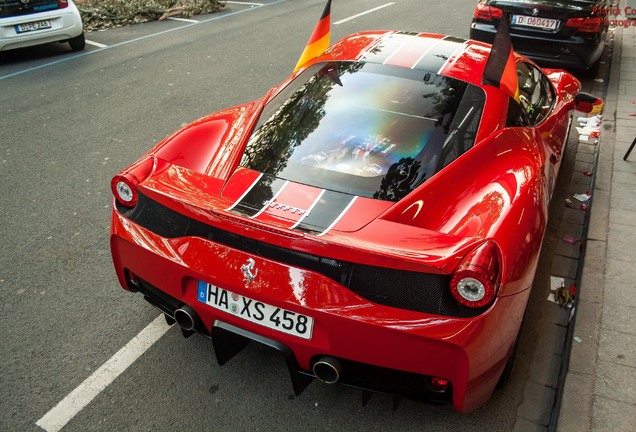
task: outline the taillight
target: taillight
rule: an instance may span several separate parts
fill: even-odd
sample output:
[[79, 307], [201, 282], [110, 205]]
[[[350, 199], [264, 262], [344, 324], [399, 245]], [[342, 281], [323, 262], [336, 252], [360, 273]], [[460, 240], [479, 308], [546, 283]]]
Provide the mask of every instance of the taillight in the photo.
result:
[[440, 377], [434, 376], [428, 378], [424, 383], [425, 388], [429, 391], [436, 394], [441, 395], [448, 393], [451, 389], [451, 382], [447, 379]]
[[473, 15], [474, 18], [490, 21], [494, 18], [501, 18], [503, 15], [503, 10], [495, 7], [490, 6], [480, 3], [478, 3]]
[[603, 26], [602, 21], [603, 19], [599, 17], [593, 18], [587, 18], [579, 28], [579, 32], [597, 33], [601, 31]]
[[432, 383], [433, 387], [439, 391], [443, 391], [447, 390], [450, 384], [450, 381], [446, 379], [438, 377], [433, 377], [431, 380], [431, 385]]
[[64, 0], [58, 0], [58, 7], [59, 9], [68, 7], [68, 1]]
[[580, 32], [589, 33], [597, 33], [601, 31], [603, 27], [603, 18], [599, 17], [592, 18], [569, 18], [565, 25], [568, 27], [575, 28]]
[[494, 242], [487, 242], [472, 250], [459, 264], [452, 277], [450, 286], [452, 294], [457, 301], [463, 305], [474, 308], [479, 308], [487, 305], [493, 300], [497, 293], [501, 270], [500, 253], [498, 248]]
[[146, 158], [134, 164], [125, 171], [114, 176], [111, 182], [111, 190], [117, 201], [122, 205], [128, 207], [135, 207], [138, 197], [138, 185], [147, 178], [151, 174], [154, 164], [154, 158]]

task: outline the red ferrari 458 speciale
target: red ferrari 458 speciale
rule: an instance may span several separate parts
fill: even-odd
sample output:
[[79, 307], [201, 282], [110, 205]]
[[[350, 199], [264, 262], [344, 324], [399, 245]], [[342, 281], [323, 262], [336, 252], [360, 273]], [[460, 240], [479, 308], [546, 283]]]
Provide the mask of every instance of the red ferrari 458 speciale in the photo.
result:
[[350, 35], [309, 61], [260, 99], [204, 117], [173, 134], [111, 180], [114, 199], [110, 240], [118, 280], [127, 291], [139, 292], [187, 334], [195, 332], [211, 337], [219, 363], [224, 364], [252, 340], [280, 350], [289, 368], [297, 395], [314, 379], [417, 399], [448, 403], [465, 413], [481, 407], [508, 372], [531, 289], [547, 221], [548, 208], [568, 136], [573, 110], [591, 112], [601, 101], [580, 91], [580, 82], [566, 71], [540, 68], [525, 57], [512, 53], [505, 63], [512, 71], [513, 93], [500, 86], [483, 83], [491, 45], [437, 34], [373, 31]]

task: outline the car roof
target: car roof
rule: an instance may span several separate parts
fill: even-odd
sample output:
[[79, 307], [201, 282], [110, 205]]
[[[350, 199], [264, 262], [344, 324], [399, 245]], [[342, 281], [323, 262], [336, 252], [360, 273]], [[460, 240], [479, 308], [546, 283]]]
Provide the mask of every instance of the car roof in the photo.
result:
[[350, 35], [332, 45], [325, 53], [316, 60], [321, 61], [337, 60], [344, 61], [358, 61], [384, 64], [428, 71], [461, 80], [482, 87], [482, 77], [485, 64], [491, 49], [490, 44], [440, 34], [391, 31], [369, 31]]

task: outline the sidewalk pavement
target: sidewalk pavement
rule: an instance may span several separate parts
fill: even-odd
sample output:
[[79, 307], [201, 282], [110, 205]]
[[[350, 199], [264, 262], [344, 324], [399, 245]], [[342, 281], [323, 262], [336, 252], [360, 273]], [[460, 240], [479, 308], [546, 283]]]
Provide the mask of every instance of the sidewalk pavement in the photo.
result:
[[581, 281], [578, 293], [578, 301], [569, 369], [566, 377], [557, 425], [558, 432], [636, 431], [636, 148], [625, 162], [623, 157], [636, 136], [636, 25], [624, 28], [616, 28], [608, 92], [605, 101], [601, 134], [598, 147], [599, 152]]

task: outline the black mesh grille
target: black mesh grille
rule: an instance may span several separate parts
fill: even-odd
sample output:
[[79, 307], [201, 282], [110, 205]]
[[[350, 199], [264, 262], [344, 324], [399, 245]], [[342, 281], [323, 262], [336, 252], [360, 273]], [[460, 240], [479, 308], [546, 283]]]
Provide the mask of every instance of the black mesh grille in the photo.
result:
[[130, 209], [117, 204], [117, 210], [126, 217], [147, 229], [163, 237], [170, 238], [193, 236], [204, 238], [255, 255], [319, 273], [339, 283], [367, 300], [379, 304], [414, 311], [440, 315], [467, 318], [479, 315], [487, 309], [470, 309], [462, 306], [453, 299], [449, 289], [449, 276], [408, 271], [360, 264], [313, 255], [284, 248], [258, 241], [205, 224], [176, 212], [139, 193], [138, 203], [134, 208]]
[[431, 274], [356, 264], [353, 268], [352, 275], [348, 286], [359, 295], [373, 302], [389, 306], [416, 311], [420, 311], [448, 316], [464, 317], [475, 316], [472, 310], [463, 307], [454, 300], [448, 288], [450, 277], [446, 275]]

